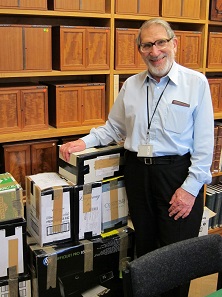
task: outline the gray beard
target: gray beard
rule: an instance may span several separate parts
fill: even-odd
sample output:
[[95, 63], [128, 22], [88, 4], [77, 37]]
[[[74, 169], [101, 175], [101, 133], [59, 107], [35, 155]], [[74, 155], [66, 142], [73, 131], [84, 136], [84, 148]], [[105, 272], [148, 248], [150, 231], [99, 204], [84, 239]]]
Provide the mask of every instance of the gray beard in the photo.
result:
[[172, 66], [173, 61], [169, 60], [168, 59], [164, 67], [158, 68], [152, 66], [149, 62], [147, 63], [148, 69], [151, 75], [159, 77], [162, 77], [166, 75], [170, 70]]

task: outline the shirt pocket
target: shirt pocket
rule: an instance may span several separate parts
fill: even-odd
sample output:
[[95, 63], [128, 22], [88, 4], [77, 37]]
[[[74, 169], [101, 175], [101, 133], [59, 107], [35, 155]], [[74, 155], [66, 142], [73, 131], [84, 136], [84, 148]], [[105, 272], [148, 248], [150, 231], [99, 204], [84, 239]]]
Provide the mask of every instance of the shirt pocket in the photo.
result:
[[177, 133], [179, 134], [183, 132], [187, 126], [190, 119], [191, 113], [191, 109], [190, 107], [186, 107], [174, 104], [170, 104], [169, 106], [168, 104], [167, 111], [165, 121], [165, 130], [167, 130], [171, 132]]

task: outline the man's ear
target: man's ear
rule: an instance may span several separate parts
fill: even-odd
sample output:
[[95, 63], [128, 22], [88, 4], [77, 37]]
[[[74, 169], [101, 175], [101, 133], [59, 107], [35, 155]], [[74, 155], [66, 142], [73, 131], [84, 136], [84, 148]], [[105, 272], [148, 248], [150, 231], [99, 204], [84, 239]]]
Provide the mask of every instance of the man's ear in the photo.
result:
[[173, 41], [173, 46], [175, 54], [177, 51], [178, 44], [178, 40], [175, 36], [172, 41]]

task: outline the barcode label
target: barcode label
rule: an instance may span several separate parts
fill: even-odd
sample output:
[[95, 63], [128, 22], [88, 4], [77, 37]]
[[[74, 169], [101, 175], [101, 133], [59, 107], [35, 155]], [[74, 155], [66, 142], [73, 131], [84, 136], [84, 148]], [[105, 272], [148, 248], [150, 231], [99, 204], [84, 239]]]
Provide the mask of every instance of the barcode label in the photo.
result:
[[19, 290], [19, 297], [26, 297], [27, 295], [26, 289], [23, 289]]
[[65, 223], [61, 224], [53, 226], [49, 226], [46, 228], [47, 234], [47, 236], [60, 233], [68, 232], [70, 230], [69, 226], [70, 228], [70, 224], [68, 223]]

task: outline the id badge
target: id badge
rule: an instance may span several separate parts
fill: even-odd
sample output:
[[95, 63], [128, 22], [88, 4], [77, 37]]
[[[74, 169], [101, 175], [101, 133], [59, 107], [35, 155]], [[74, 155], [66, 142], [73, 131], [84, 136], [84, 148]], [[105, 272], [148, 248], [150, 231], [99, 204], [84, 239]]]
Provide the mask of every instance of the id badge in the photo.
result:
[[140, 157], [153, 157], [153, 145], [148, 145], [148, 144], [146, 145], [139, 145], [138, 148], [138, 152], [137, 156]]

